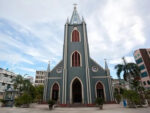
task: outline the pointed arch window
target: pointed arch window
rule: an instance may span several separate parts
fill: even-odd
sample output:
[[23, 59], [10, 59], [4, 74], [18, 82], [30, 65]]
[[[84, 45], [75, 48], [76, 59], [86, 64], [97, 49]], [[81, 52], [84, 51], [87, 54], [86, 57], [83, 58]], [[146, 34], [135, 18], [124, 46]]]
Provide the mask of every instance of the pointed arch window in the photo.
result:
[[81, 64], [81, 59], [80, 55], [76, 50], [72, 55], [72, 67], [79, 67]]
[[75, 29], [72, 33], [72, 42], [79, 42], [80, 41], [79, 32], [76, 30]]
[[97, 95], [96, 93], [98, 99], [98, 97], [105, 99], [104, 98], [104, 90], [103, 86], [99, 81], [96, 85], [96, 89]]
[[57, 101], [58, 99], [59, 91], [59, 87], [57, 83], [55, 83], [52, 88], [52, 100], [53, 100]]

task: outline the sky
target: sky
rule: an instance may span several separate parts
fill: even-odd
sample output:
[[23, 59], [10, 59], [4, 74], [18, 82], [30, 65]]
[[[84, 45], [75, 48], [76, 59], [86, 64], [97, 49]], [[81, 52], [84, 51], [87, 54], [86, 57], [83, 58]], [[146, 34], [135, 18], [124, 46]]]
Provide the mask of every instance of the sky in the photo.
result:
[[116, 78], [116, 71], [113, 67], [117, 64], [122, 63], [122, 58], [124, 55], [127, 62], [135, 62], [134, 59], [133, 54], [136, 49], [143, 48], [150, 48], [150, 10], [149, 3], [150, 5], [150, 0], [62, 0], [0, 0], [0, 68], [4, 68], [19, 74], [23, 75], [27, 74], [35, 77], [35, 70], [46, 70], [47, 68], [48, 62], [50, 59], [51, 69], [62, 59], [63, 52], [64, 30], [64, 26], [68, 17], [70, 20], [73, 10], [73, 4], [77, 2], [77, 9], [79, 14], [82, 19], [83, 16], [87, 26], [89, 47], [90, 49], [90, 56], [96, 61], [104, 68], [104, 59], [107, 59], [108, 65], [110, 69], [111, 75], [114, 78]]

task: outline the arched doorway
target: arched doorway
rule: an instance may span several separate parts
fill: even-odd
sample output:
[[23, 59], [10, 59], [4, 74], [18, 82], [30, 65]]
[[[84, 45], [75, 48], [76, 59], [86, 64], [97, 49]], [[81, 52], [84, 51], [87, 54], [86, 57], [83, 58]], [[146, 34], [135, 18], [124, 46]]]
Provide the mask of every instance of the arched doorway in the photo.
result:
[[96, 85], [96, 97], [98, 98], [99, 97], [104, 99], [105, 101], [104, 94], [104, 90], [103, 86], [101, 82], [98, 82]]
[[53, 100], [57, 101], [59, 97], [59, 87], [57, 83], [55, 83], [52, 88], [52, 100]]
[[82, 103], [82, 87], [80, 82], [77, 78], [73, 81], [72, 88], [72, 99], [73, 103]]

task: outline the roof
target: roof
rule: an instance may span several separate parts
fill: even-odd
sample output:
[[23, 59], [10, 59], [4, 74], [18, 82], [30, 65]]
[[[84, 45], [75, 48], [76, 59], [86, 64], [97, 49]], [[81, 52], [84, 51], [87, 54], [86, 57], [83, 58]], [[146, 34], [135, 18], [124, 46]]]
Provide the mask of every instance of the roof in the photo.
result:
[[74, 8], [70, 22], [70, 24], [81, 24], [82, 21], [81, 20], [77, 11], [77, 10], [75, 5]]

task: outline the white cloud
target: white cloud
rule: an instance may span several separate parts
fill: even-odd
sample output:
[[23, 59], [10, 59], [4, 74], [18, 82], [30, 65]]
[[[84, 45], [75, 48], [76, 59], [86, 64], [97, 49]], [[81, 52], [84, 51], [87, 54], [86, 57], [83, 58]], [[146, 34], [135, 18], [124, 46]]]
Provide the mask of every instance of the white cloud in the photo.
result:
[[[123, 64], [124, 62], [122, 58], [118, 58], [114, 59], [108, 59], [110, 64], [116, 65], [119, 64]], [[136, 63], [135, 62], [134, 57], [130, 56], [126, 56], [125, 59], [125, 60], [127, 63], [132, 62]]]
[[21, 67], [17, 68], [19, 69], [30, 72], [36, 72], [36, 70], [31, 68]]
[[98, 56], [95, 58], [115, 58], [122, 57], [126, 55], [132, 51], [139, 46], [144, 45], [146, 41], [146, 37], [144, 36], [143, 25], [145, 24], [142, 18], [136, 11], [136, 7], [134, 6], [135, 2], [130, 0], [119, 0], [121, 1], [108, 0], [105, 5], [104, 3], [102, 10], [101, 8], [97, 9], [94, 13], [89, 16], [88, 19], [87, 24], [90, 23], [89, 28], [88, 26], [89, 32], [88, 31], [89, 37], [89, 41], [91, 53], [92, 57]]
[[[64, 0], [61, 4], [59, 0], [41, 0], [29, 0], [31, 1], [24, 0], [15, 0], [11, 1], [7, 0], [0, 0], [0, 17], [9, 21], [8, 24], [10, 24], [20, 35], [13, 37], [12, 31], [11, 30], [4, 34], [0, 34], [0, 49], [3, 49], [0, 52], [0, 59], [10, 62], [16, 63], [25, 62], [34, 65], [35, 61], [46, 62], [51, 59], [53, 67], [62, 57], [64, 35], [64, 25], [67, 17], [71, 18], [71, 15], [73, 8], [72, 4], [75, 2], [74, 0]], [[90, 54], [96, 61], [100, 61], [105, 58], [110, 59], [109, 63], [113, 65], [117, 64], [122, 62], [121, 57], [126, 56], [126, 61], [133, 61], [132, 55], [134, 50], [143, 47], [147, 47], [150, 45], [148, 43], [150, 39], [146, 37], [148, 33], [149, 38], [149, 27], [150, 15], [149, 13], [145, 13], [143, 9], [149, 8], [149, 6], [140, 8], [143, 5], [147, 4], [150, 2], [143, 0], [141, 6], [140, 0], [98, 0], [100, 1], [94, 0], [90, 1], [82, 0], [83, 1], [77, 0], [76, 1], [78, 3], [78, 12], [80, 16], [84, 15], [85, 20], [87, 24], [88, 36], [90, 50]], [[15, 47], [20, 52], [13, 52]], [[30, 56], [27, 58], [22, 54]], [[24, 34], [24, 38], [19, 36]], [[0, 27], [2, 24], [0, 22]], [[15, 58], [12, 57], [15, 56]]]

